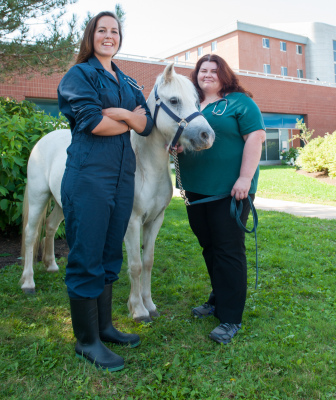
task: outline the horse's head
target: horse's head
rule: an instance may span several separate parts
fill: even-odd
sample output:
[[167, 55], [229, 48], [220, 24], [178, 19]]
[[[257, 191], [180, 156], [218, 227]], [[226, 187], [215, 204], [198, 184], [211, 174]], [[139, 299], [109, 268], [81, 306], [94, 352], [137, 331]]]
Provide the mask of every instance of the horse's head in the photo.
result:
[[155, 86], [148, 99], [148, 105], [155, 120], [155, 124], [158, 129], [165, 138], [166, 143], [170, 145], [173, 141], [177, 132], [182, 133], [178, 140], [179, 144], [188, 150], [202, 150], [211, 147], [215, 138], [215, 133], [206, 120], [199, 112], [198, 106], [199, 102], [197, 93], [191, 81], [186, 77], [175, 72], [173, 64], [169, 64], [165, 69], [162, 75], [157, 78]]

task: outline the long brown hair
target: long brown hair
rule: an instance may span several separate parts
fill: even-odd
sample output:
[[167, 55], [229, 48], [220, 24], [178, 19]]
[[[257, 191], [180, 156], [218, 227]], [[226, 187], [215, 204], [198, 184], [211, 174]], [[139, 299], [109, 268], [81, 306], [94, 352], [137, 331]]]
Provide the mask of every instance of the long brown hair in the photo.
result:
[[123, 35], [122, 34], [122, 29], [121, 24], [117, 16], [113, 12], [107, 11], [103, 11], [98, 14], [90, 20], [85, 29], [83, 37], [81, 43], [79, 53], [76, 60], [76, 64], [82, 63], [87, 61], [94, 53], [94, 34], [98, 20], [102, 17], [109, 16], [113, 18], [117, 21], [120, 39], [119, 43], [119, 47], [117, 51], [121, 48]]
[[239, 92], [243, 93], [252, 98], [253, 94], [246, 90], [240, 85], [237, 77], [233, 71], [229, 66], [225, 60], [219, 56], [214, 54], [207, 54], [202, 57], [198, 60], [194, 69], [191, 74], [191, 79], [197, 90], [201, 103], [204, 99], [204, 94], [200, 87], [197, 79], [199, 71], [203, 62], [215, 62], [217, 65], [217, 75], [221, 84], [222, 89], [218, 93], [221, 97], [225, 94], [235, 92]]

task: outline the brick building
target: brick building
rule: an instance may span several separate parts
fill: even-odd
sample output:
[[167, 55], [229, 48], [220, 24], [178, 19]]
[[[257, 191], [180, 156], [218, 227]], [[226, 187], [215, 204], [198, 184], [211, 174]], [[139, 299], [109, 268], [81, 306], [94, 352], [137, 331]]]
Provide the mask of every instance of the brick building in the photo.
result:
[[[267, 130], [267, 137], [262, 156], [262, 161], [273, 162], [279, 161], [279, 151], [288, 149], [291, 144], [289, 140], [293, 134], [297, 118], [303, 119], [309, 128], [315, 130], [315, 136], [336, 131], [336, 27], [324, 24], [311, 24], [311, 36], [308, 36], [237, 22], [223, 33], [210, 38], [205, 38], [204, 42], [195, 44], [171, 54], [165, 61], [141, 57], [132, 57], [118, 54], [115, 59], [116, 64], [127, 74], [136, 79], [139, 84], [145, 86], [144, 94], [147, 99], [157, 77], [168, 63], [174, 60], [176, 72], [189, 76], [195, 62], [204, 54], [215, 52], [227, 60], [229, 64], [236, 72], [242, 85], [253, 93], [254, 99], [262, 112]], [[62, 77], [59, 73], [49, 76], [36, 75], [32, 77], [18, 76], [0, 85], [0, 96], [8, 96], [20, 100], [26, 99], [34, 102], [39, 106], [54, 115], [58, 115], [57, 96], [57, 87]], [[320, 63], [316, 61], [316, 57], [320, 57], [326, 62]], [[305, 26], [305, 32], [310, 30]]]

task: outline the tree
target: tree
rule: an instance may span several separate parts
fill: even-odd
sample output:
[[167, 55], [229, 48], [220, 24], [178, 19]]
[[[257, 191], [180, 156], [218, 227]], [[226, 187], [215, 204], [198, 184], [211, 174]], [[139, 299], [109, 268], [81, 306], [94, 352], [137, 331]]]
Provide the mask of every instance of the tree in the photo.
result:
[[303, 119], [297, 119], [295, 128], [298, 129], [300, 129], [300, 133], [298, 134], [293, 135], [293, 137], [289, 140], [292, 141], [296, 139], [299, 139], [303, 141], [304, 145], [307, 145], [311, 139], [315, 129], [309, 130], [305, 123], [303, 123]]
[[[2, 0], [0, 7], [0, 79], [19, 74], [28, 74], [32, 72], [40, 72], [46, 74], [57, 72], [64, 72], [68, 67], [70, 62], [74, 60], [74, 56], [84, 27], [77, 28], [78, 22], [74, 15], [68, 23], [63, 23], [63, 16], [66, 12], [65, 7], [78, 1], [76, 0]], [[44, 24], [46, 28], [43, 32], [34, 38], [31, 38], [31, 25]], [[116, 4], [115, 11], [118, 16], [123, 22], [125, 15], [120, 4]], [[91, 17], [89, 13], [86, 20]]]

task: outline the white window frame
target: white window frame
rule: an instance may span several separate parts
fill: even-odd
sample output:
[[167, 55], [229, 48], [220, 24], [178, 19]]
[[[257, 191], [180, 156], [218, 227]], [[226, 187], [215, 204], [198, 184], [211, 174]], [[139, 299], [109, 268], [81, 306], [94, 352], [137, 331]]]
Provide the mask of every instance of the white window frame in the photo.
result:
[[263, 64], [263, 72], [266, 74], [271, 74], [271, 65], [269, 64]]
[[217, 41], [213, 41], [211, 44], [211, 51], [213, 52], [217, 51]]
[[302, 45], [296, 45], [296, 54], [302, 55], [303, 52]]
[[303, 70], [301, 69], [297, 69], [297, 77], [301, 79], [303, 78]]
[[177, 56], [174, 57], [174, 62], [177, 63], [178, 63], [179, 59], [179, 57]]
[[199, 47], [198, 46], [197, 53], [199, 57], [203, 55], [203, 47], [201, 47], [203, 46]]
[[268, 38], [262, 38], [262, 44], [263, 48], [270, 48], [270, 39]]
[[190, 61], [190, 51], [187, 51], [185, 54], [185, 61]]
[[287, 50], [286, 42], [280, 41], [280, 51], [284, 52], [288, 51]]
[[286, 67], [282, 67], [281, 65], [281, 76], [288, 76], [288, 68]]

